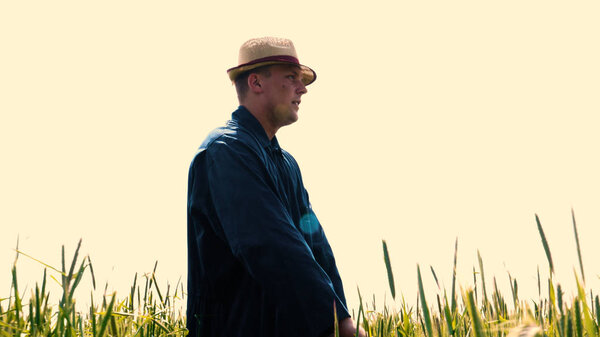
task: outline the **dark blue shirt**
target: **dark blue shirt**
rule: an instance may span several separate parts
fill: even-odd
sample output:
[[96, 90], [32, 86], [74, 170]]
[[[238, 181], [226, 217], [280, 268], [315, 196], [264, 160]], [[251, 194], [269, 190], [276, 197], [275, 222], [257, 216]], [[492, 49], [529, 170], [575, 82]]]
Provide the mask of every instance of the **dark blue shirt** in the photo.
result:
[[334, 315], [334, 301], [339, 320], [349, 317], [342, 285], [332, 251], [321, 226], [310, 205], [308, 194], [303, 185], [299, 168], [294, 158], [279, 146], [276, 136], [270, 140], [258, 120], [244, 107], [240, 105], [226, 125], [213, 131], [202, 144], [190, 166], [188, 188], [188, 296], [187, 317], [190, 336], [289, 336], [316, 337], [333, 331]]

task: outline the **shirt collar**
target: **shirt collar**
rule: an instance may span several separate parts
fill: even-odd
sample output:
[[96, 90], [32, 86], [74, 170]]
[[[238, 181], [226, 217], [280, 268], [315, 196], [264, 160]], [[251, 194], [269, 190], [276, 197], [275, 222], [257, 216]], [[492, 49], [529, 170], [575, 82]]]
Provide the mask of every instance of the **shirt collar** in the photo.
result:
[[240, 105], [237, 110], [232, 113], [232, 120], [236, 121], [240, 125], [250, 131], [259, 141], [262, 147], [269, 150], [273, 151], [282, 152], [277, 139], [275, 135], [270, 141], [264, 129], [260, 123], [245, 106]]

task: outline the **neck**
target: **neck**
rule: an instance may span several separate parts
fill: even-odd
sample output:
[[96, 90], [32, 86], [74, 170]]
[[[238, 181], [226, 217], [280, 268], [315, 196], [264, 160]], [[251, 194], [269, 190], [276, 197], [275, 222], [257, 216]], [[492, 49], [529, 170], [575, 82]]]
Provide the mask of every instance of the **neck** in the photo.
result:
[[259, 122], [263, 128], [269, 140], [272, 140], [279, 128], [273, 125], [267, 117], [267, 113], [262, 109], [258, 106], [254, 106], [251, 104], [242, 104]]

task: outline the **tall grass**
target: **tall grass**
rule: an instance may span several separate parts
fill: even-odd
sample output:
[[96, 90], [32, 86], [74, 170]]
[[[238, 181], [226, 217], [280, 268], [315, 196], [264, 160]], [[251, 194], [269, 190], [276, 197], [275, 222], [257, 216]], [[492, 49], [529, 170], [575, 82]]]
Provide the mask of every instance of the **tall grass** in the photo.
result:
[[[408, 305], [401, 294], [396, 292], [387, 243], [383, 241], [383, 257], [392, 296], [397, 305], [393, 309], [385, 304], [378, 309], [374, 299], [369, 303], [364, 301], [359, 289], [359, 305], [354, 318], [358, 327], [362, 326], [369, 336], [396, 337], [599, 337], [600, 307], [600, 298], [585, 289], [585, 278], [574, 212], [572, 212], [573, 226], [579, 261], [580, 275], [575, 271], [577, 294], [566, 300], [560, 284], [554, 280], [554, 267], [549, 243], [546, 238], [539, 216], [534, 216], [547, 259], [550, 273], [547, 282], [548, 294], [542, 294], [542, 282], [538, 268], [538, 300], [524, 300], [518, 298], [518, 281], [509, 274], [510, 292], [508, 299], [500, 292], [495, 277], [490, 285], [485, 282], [483, 259], [478, 251], [478, 272], [474, 269], [473, 287], [457, 289], [456, 276], [458, 257], [458, 238], [455, 244], [451, 289], [447, 290], [440, 287], [435, 270], [431, 268], [431, 274], [437, 285], [437, 291], [434, 302], [428, 303], [422, 273], [421, 267], [417, 264], [418, 297], [416, 306]], [[17, 255], [34, 259], [44, 266], [41, 282], [26, 294], [19, 288], [16, 259], [11, 271], [12, 282], [9, 297], [0, 300], [0, 336], [96, 336], [185, 336], [187, 332], [185, 328], [186, 317], [181, 310], [185, 294], [183, 285], [179, 282], [172, 289], [169, 284], [166, 289], [159, 288], [156, 276], [156, 264], [152, 272], [138, 277], [135, 273], [129, 294], [120, 298], [115, 293], [103, 295], [97, 304], [93, 295], [88, 309], [82, 312], [77, 310], [75, 304], [75, 292], [85, 273], [89, 273], [95, 290], [95, 277], [91, 260], [88, 255], [80, 259], [81, 240], [68, 266], [63, 246], [61, 268], [55, 268], [20, 251], [17, 245]], [[49, 304], [48, 278], [60, 284], [62, 294], [58, 304]]]
[[[41, 263], [46, 267], [43, 272], [41, 284], [37, 282], [27, 301], [26, 294], [20, 293], [17, 278], [17, 258], [12, 268], [11, 296], [0, 303], [0, 336], [54, 336], [58, 337], [89, 336], [97, 337], [108, 336], [184, 336], [187, 331], [185, 327], [185, 317], [181, 312], [180, 302], [184, 297], [183, 286], [180, 282], [172, 290], [169, 285], [164, 293], [160, 288], [156, 280], [156, 264], [153, 273], [143, 275], [144, 281], [143, 289], [137, 282], [137, 274], [135, 275], [129, 296], [119, 300], [115, 293], [102, 296], [101, 303], [94, 305], [94, 296], [92, 295], [90, 308], [83, 313], [76, 310], [74, 293], [85, 272], [89, 270], [92, 277], [92, 282], [95, 290], [95, 278], [90, 258], [86, 256], [79, 263], [80, 240], [70, 265], [66, 269], [64, 245], [62, 249], [62, 264], [61, 269], [54, 268], [22, 252], [17, 249], [17, 256], [24, 255]], [[57, 274], [58, 278], [50, 277], [59, 283], [62, 291], [60, 302], [56, 306], [49, 303], [50, 293], [47, 286], [47, 269]], [[8, 306], [2, 307], [4, 301], [8, 301]]]
[[[357, 324], [362, 326], [370, 336], [477, 337], [532, 337], [536, 336], [559, 337], [598, 337], [600, 317], [600, 298], [587, 291], [584, 284], [584, 272], [574, 211], [572, 216], [581, 276], [575, 270], [574, 275], [577, 287], [577, 295], [567, 301], [559, 283], [554, 280], [554, 265], [549, 245], [540, 220], [536, 213], [535, 219], [549, 267], [548, 292], [545, 297], [541, 292], [542, 284], [538, 267], [538, 289], [539, 297], [537, 301], [523, 301], [518, 298], [518, 282], [508, 273], [512, 299], [507, 299], [499, 291], [495, 277], [490, 298], [485, 281], [483, 261], [478, 251], [479, 272], [481, 285], [480, 296], [477, 300], [477, 278], [474, 278], [473, 288], [461, 289], [459, 296], [455, 291], [458, 241], [456, 241], [452, 279], [452, 287], [449, 299], [445, 288], [436, 295], [437, 303], [431, 305], [426, 302], [426, 291], [423, 286], [420, 266], [417, 265], [418, 301], [416, 308], [410, 307], [402, 299], [399, 309], [393, 312], [384, 306], [382, 313], [371, 309], [360, 297], [359, 313], [367, 313], [356, 317]], [[387, 244], [383, 243], [384, 259], [388, 273], [388, 278], [392, 280]], [[437, 284], [437, 276], [432, 268], [433, 277]], [[374, 301], [370, 307], [375, 308]], [[393, 292], [394, 286], [390, 285]]]

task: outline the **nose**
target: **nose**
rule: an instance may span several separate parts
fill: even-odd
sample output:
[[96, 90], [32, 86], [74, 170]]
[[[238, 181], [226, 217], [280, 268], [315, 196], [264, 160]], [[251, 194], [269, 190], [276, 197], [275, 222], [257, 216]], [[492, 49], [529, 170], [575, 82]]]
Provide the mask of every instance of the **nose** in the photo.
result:
[[297, 91], [298, 94], [305, 94], [307, 93], [307, 89], [305, 83], [301, 81], [299, 81], [299, 85]]

